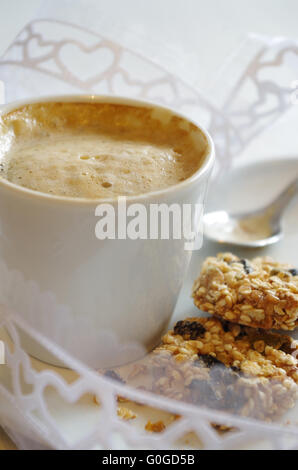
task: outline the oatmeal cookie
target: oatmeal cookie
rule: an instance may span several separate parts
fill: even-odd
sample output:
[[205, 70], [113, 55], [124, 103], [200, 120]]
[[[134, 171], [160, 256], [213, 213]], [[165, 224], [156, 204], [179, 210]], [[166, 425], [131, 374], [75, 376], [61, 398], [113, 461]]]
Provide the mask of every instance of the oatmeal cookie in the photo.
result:
[[153, 391], [173, 398], [208, 407], [266, 420], [274, 419], [293, 407], [298, 396], [298, 361], [296, 357], [298, 353], [298, 343], [288, 336], [236, 324], [214, 317], [209, 318], [190, 318], [176, 323], [175, 327], [164, 336], [161, 345], [153, 351], [151, 359], [151, 372], [154, 376]]
[[250, 326], [257, 328], [293, 330], [298, 326], [298, 270], [289, 265], [278, 263], [267, 257], [259, 257], [252, 260], [241, 259], [229, 253], [225, 253], [212, 257], [208, 257], [205, 261], [200, 274], [193, 287], [193, 296], [195, 305], [201, 310], [221, 317], [232, 322]]

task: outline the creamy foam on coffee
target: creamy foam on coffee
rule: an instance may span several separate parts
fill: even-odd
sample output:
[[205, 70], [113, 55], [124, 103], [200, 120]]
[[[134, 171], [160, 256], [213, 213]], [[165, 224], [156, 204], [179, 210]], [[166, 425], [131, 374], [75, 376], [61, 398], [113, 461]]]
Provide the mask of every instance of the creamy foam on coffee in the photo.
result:
[[14, 184], [46, 193], [60, 196], [99, 199], [125, 195], [136, 195], [168, 187], [187, 179], [200, 167], [208, 149], [208, 144], [205, 136], [196, 126], [163, 110], [115, 104], [93, 103], [43, 103], [27, 105], [1, 117], [0, 126], [0, 152], [1, 176]]

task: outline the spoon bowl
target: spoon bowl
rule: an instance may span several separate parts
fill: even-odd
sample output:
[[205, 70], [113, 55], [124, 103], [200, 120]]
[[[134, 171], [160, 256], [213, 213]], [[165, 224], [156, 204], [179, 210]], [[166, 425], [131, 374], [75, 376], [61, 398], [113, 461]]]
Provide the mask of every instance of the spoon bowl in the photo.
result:
[[250, 247], [254, 248], [259, 247], [263, 247], [278, 242], [283, 236], [281, 220], [284, 212], [289, 203], [298, 192], [298, 178], [290, 183], [274, 201], [265, 207], [243, 214], [230, 214], [224, 210], [206, 213], [203, 220], [204, 224], [204, 235], [211, 240], [220, 243], [227, 243], [232, 245]]
[[277, 242], [282, 238], [283, 234], [280, 224], [274, 227], [270, 225], [270, 231], [267, 230], [267, 227], [255, 226], [255, 219], [250, 214], [244, 215], [230, 215], [225, 211], [216, 211], [205, 214], [203, 221], [204, 221], [204, 235], [209, 239], [218, 243], [226, 243], [237, 246], [252, 247], [252, 248], [263, 247]]

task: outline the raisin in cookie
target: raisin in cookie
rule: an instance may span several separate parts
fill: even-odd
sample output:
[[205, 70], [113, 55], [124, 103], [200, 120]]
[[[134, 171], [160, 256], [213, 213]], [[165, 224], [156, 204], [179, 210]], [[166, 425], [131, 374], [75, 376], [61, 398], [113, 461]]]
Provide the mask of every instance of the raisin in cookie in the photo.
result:
[[177, 399], [219, 410], [224, 410], [246, 416], [269, 420], [277, 417], [294, 406], [298, 396], [298, 361], [296, 357], [298, 353], [298, 343], [288, 336], [234, 324], [215, 317], [209, 318], [190, 318], [179, 322], [163, 338], [162, 343], [151, 355], [151, 373], [154, 374], [153, 391]]
[[278, 263], [267, 257], [256, 258], [251, 261], [239, 258], [229, 253], [207, 258], [203, 264], [202, 270], [193, 287], [193, 296], [195, 305], [203, 311], [216, 315], [233, 322], [258, 328], [293, 330], [298, 324], [298, 271], [289, 265]]

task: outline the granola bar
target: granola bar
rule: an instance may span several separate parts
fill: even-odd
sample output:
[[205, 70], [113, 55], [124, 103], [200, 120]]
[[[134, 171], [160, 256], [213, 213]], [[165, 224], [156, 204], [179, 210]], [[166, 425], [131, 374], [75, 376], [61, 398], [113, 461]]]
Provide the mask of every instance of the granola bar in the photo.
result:
[[298, 343], [288, 336], [235, 324], [215, 317], [209, 318], [189, 318], [176, 324], [173, 330], [165, 335], [160, 346], [154, 350], [151, 359], [151, 372], [154, 376], [153, 391], [169, 397], [212, 408], [236, 413], [240, 415], [270, 420], [279, 416], [294, 405], [298, 397]]
[[205, 261], [200, 274], [193, 287], [193, 296], [195, 305], [203, 311], [216, 315], [233, 322], [258, 328], [292, 330], [298, 326], [298, 271], [290, 265], [278, 263], [267, 257], [259, 257], [252, 260], [241, 259], [228, 252], [214, 257], [208, 257]]

